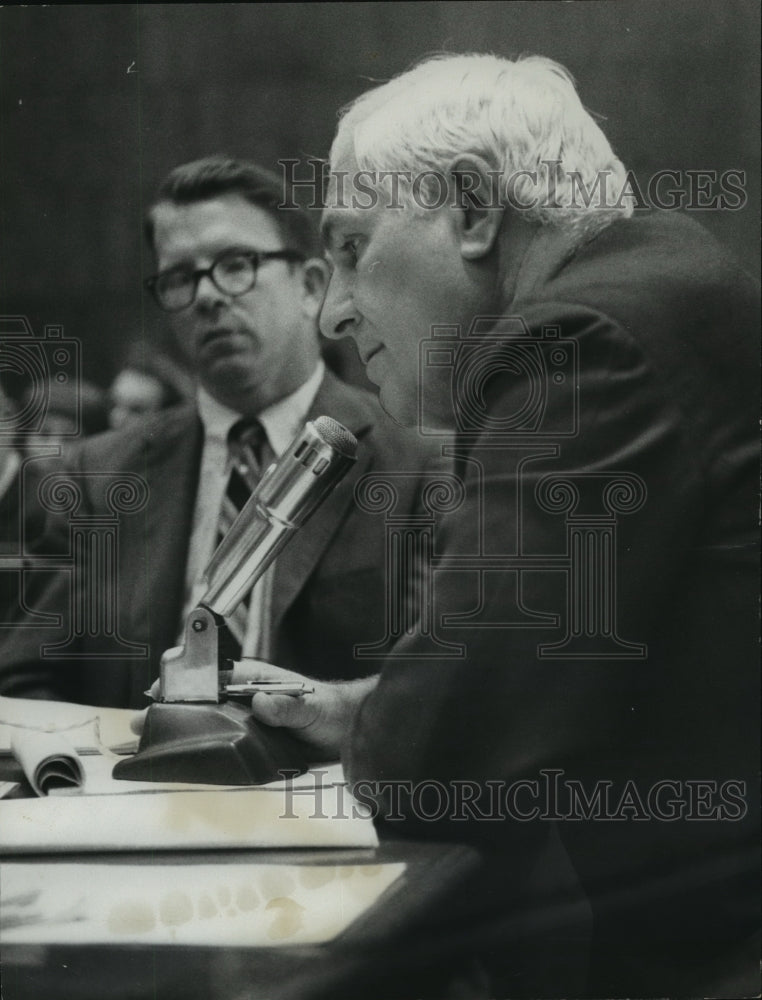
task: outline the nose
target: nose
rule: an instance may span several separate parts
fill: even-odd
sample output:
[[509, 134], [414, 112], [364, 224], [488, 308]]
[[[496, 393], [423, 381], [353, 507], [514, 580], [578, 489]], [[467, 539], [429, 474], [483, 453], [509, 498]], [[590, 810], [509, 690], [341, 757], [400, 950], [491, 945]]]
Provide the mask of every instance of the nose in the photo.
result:
[[357, 325], [359, 317], [354, 305], [348, 285], [334, 271], [329, 281], [319, 318], [320, 331], [329, 339], [339, 339], [352, 334]]
[[203, 313], [216, 309], [219, 305], [223, 305], [227, 300], [226, 295], [220, 291], [211, 279], [211, 275], [203, 275], [199, 278], [196, 290], [194, 304], [197, 310]]

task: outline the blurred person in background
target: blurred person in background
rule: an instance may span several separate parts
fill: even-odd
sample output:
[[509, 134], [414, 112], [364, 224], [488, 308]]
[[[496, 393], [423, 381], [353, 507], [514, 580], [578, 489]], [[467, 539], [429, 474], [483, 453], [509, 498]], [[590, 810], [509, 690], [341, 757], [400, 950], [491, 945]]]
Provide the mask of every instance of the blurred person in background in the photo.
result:
[[20, 571], [27, 557], [44, 534], [46, 515], [37, 498], [37, 488], [42, 477], [51, 470], [54, 459], [49, 457], [42, 461], [33, 461], [35, 454], [51, 454], [51, 449], [39, 449], [28, 454], [24, 447], [25, 438], [18, 430], [18, 404], [5, 389], [3, 377], [6, 373], [0, 369], [0, 557], [8, 557], [8, 563], [0, 567], [0, 622], [6, 625], [22, 619], [25, 613], [22, 608], [23, 590], [23, 576]]
[[19, 531], [18, 516], [18, 476], [21, 464], [21, 457], [15, 445], [15, 420], [16, 406], [6, 393], [0, 377], [0, 554], [15, 554], [18, 550]]
[[[36, 454], [59, 455], [64, 457], [78, 439], [102, 432], [108, 427], [106, 392], [91, 382], [81, 378], [74, 382], [59, 383], [53, 380], [46, 382], [43, 392], [48, 399], [43, 424], [39, 430], [25, 430], [19, 444], [22, 451], [30, 457]], [[40, 390], [26, 389], [22, 397], [20, 407], [22, 410]]]
[[128, 351], [125, 361], [108, 389], [108, 422], [111, 429], [119, 429], [138, 418], [178, 404], [193, 398], [195, 394], [195, 381], [190, 374], [165, 353], [135, 342]]
[[[107, 422], [104, 392], [92, 383], [80, 379], [75, 384], [46, 380], [41, 386], [31, 389], [16, 369], [0, 370], [0, 509], [2, 536], [15, 553], [20, 551], [22, 505], [24, 509], [25, 531], [23, 537], [27, 546], [38, 536], [46, 515], [38, 503], [36, 486], [44, 475], [59, 468], [79, 439], [106, 430]], [[22, 426], [24, 413], [42, 395], [45, 404], [38, 423], [34, 427]]]

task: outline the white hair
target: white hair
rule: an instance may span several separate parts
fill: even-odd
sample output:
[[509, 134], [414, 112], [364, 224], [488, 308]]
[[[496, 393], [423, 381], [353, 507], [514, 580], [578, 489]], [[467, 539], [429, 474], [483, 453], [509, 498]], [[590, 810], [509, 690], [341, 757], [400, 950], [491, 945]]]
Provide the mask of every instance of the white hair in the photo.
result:
[[433, 56], [390, 81], [363, 94], [344, 110], [330, 155], [333, 163], [338, 146], [351, 149], [359, 170], [405, 174], [443, 174], [458, 156], [468, 153], [480, 155], [495, 173], [501, 203], [524, 209], [531, 219], [543, 224], [571, 226], [586, 232], [633, 213], [632, 198], [625, 190], [626, 172], [600, 128], [579, 100], [572, 77], [564, 67], [546, 57], [530, 56], [513, 61], [485, 53]]

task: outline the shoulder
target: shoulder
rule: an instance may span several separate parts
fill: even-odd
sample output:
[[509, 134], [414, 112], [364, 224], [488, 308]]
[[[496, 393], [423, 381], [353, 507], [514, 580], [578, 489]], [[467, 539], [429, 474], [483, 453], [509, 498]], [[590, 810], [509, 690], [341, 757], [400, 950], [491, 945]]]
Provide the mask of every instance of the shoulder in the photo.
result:
[[[630, 359], [652, 365], [670, 385], [669, 391], [688, 397], [706, 395], [709, 382], [726, 381], [730, 395], [749, 395], [749, 371], [756, 366], [759, 320], [759, 285], [704, 227], [691, 218], [675, 213], [649, 213], [612, 224], [545, 275], [521, 301], [513, 302], [510, 311], [520, 314], [532, 327], [557, 329], [560, 335], [575, 338], [585, 349], [588, 360], [597, 351], [626, 351]], [[701, 393], [692, 387], [702, 385]]]
[[72, 463], [85, 471], [112, 468], [126, 469], [135, 463], [140, 463], [172, 453], [181, 444], [195, 445], [201, 434], [201, 426], [195, 404], [181, 404], [140, 419], [126, 428], [102, 433], [85, 439], [72, 452]]
[[716, 304], [717, 308], [753, 309], [759, 298], [758, 284], [729, 250], [722, 246], [706, 228], [691, 218], [677, 213], [651, 212], [612, 224], [579, 249], [539, 292], [543, 296], [599, 306], [615, 315], [620, 310], [625, 318], [640, 312], [654, 322], [659, 314], [685, 320]]

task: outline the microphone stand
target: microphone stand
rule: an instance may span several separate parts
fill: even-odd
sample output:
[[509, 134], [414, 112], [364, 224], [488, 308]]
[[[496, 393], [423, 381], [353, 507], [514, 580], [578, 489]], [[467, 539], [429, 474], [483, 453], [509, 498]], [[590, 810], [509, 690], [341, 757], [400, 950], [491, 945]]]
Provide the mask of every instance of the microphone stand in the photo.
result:
[[252, 718], [249, 707], [228, 697], [221, 678], [233, 667], [224, 650], [226, 635], [222, 626], [276, 556], [355, 462], [356, 440], [344, 427], [327, 417], [322, 417], [307, 423], [278, 462], [271, 465], [214, 554], [206, 571], [208, 588], [198, 606], [187, 617], [183, 645], [166, 651], [161, 658], [159, 700], [149, 707], [137, 753], [115, 764], [113, 777], [128, 780], [254, 785], [278, 779], [282, 770], [301, 774], [307, 769], [305, 744], [286, 730], [264, 726]]

